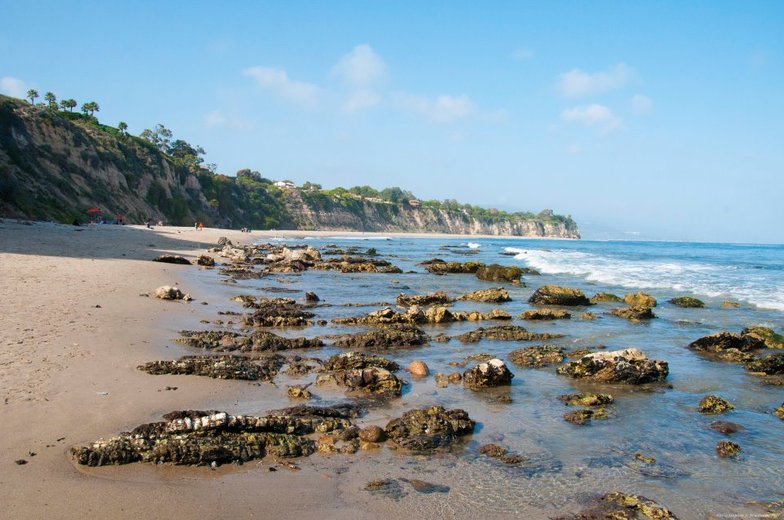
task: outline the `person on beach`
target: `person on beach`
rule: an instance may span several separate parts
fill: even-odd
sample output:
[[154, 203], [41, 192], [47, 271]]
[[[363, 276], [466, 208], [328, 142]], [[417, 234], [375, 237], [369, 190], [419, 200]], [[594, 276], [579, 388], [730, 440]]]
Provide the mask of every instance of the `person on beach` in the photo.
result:
[[201, 231], [202, 231], [204, 227], [203, 223], [200, 222], [198, 225], [198, 230]]

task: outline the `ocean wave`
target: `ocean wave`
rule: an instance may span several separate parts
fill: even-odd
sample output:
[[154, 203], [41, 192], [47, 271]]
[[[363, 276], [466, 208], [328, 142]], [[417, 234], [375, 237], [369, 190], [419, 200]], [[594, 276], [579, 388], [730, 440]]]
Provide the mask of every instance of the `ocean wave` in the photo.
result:
[[775, 284], [749, 270], [731, 266], [672, 259], [648, 260], [628, 259], [579, 251], [526, 249], [507, 247], [506, 252], [515, 254], [514, 258], [545, 274], [561, 274], [577, 276], [589, 282], [634, 289], [667, 289], [700, 296], [733, 298], [763, 308], [784, 311], [784, 292]]
[[467, 245], [469, 248], [470, 249], [479, 249], [481, 246], [481, 244], [473, 242], [468, 242]]

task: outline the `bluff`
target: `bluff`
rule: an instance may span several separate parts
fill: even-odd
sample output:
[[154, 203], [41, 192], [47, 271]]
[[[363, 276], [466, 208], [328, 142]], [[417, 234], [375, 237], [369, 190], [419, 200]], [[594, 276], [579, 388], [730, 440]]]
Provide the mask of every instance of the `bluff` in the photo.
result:
[[100, 124], [94, 117], [28, 103], [0, 95], [0, 216], [68, 222], [89, 220], [91, 208], [99, 208], [106, 218], [123, 218], [128, 222], [143, 222], [150, 219], [176, 225], [192, 225], [196, 220], [212, 226], [264, 229], [349, 230], [385, 232], [417, 232], [579, 238], [579, 229], [574, 221], [546, 210], [538, 214], [499, 212], [451, 202], [421, 201], [410, 195], [387, 200], [354, 189], [323, 190], [309, 183], [299, 188], [288, 182], [273, 182], [250, 170], [242, 170], [235, 176], [220, 175], [202, 166], [195, 149], [181, 140], [167, 146], [127, 134], [116, 128]]

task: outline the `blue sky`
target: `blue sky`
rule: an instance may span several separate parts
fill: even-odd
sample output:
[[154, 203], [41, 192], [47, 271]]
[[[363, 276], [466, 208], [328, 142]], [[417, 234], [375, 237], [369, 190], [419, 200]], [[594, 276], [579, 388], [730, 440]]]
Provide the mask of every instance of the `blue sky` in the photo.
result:
[[552, 210], [575, 217], [587, 237], [682, 239], [740, 242], [784, 242], [784, 6], [784, 2], [403, 2], [236, 2], [222, 7], [213, 2], [40, 2], [0, 0], [0, 92], [14, 95], [30, 88], [100, 104], [99, 120], [110, 125], [124, 119], [134, 134], [163, 122], [178, 137], [202, 146], [222, 174], [249, 167], [273, 179], [309, 180], [330, 187], [342, 185], [402, 186], [423, 198], [447, 198], [510, 210]]

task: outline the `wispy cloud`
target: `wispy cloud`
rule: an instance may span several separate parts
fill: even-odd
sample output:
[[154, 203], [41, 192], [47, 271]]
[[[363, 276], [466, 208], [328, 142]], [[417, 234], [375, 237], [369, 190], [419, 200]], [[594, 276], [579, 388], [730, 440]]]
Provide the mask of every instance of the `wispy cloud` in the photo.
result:
[[401, 93], [396, 96], [399, 105], [405, 109], [423, 115], [432, 121], [443, 123], [448, 123], [467, 118], [475, 112], [475, 105], [468, 96], [464, 95], [455, 96], [451, 95], [440, 95], [433, 98]]
[[24, 98], [28, 89], [26, 83], [22, 80], [15, 77], [8, 76], [0, 78], [0, 92], [7, 95], [18, 98]]
[[344, 55], [332, 69], [332, 73], [344, 80], [347, 83], [355, 87], [366, 87], [379, 81], [385, 78], [387, 71], [387, 67], [383, 59], [377, 54], [373, 50], [368, 44], [362, 44], [357, 46], [348, 53]]
[[244, 69], [243, 74], [253, 78], [259, 87], [272, 92], [281, 98], [302, 106], [313, 106], [317, 103], [320, 90], [317, 86], [306, 82], [296, 81], [289, 78], [288, 74], [285, 70], [268, 67], [258, 66]]
[[342, 106], [343, 110], [347, 112], [354, 112], [372, 107], [376, 105], [380, 102], [380, 96], [373, 91], [361, 89], [355, 91], [350, 94]]
[[531, 60], [535, 57], [535, 52], [528, 48], [519, 48], [512, 52], [512, 59], [519, 62]]
[[622, 123], [620, 119], [614, 115], [612, 111], [606, 106], [597, 104], [589, 104], [591, 105], [577, 106], [563, 110], [561, 114], [561, 119], [568, 122], [577, 123], [587, 127], [596, 127], [607, 132], [618, 129]]
[[628, 84], [632, 79], [634, 75], [634, 70], [621, 62], [605, 71], [591, 73], [576, 69], [561, 74], [558, 79], [557, 86], [558, 91], [563, 95], [567, 97], [581, 97], [600, 94], [606, 92], [622, 88]]
[[640, 115], [644, 115], [648, 114], [652, 112], [654, 107], [653, 101], [648, 97], [640, 94], [636, 94], [631, 98], [631, 102], [632, 110], [635, 114]]
[[251, 129], [251, 125], [247, 122], [240, 118], [235, 116], [229, 115], [220, 110], [215, 110], [204, 115], [204, 123], [206, 128], [229, 128], [235, 130], [246, 131]]

